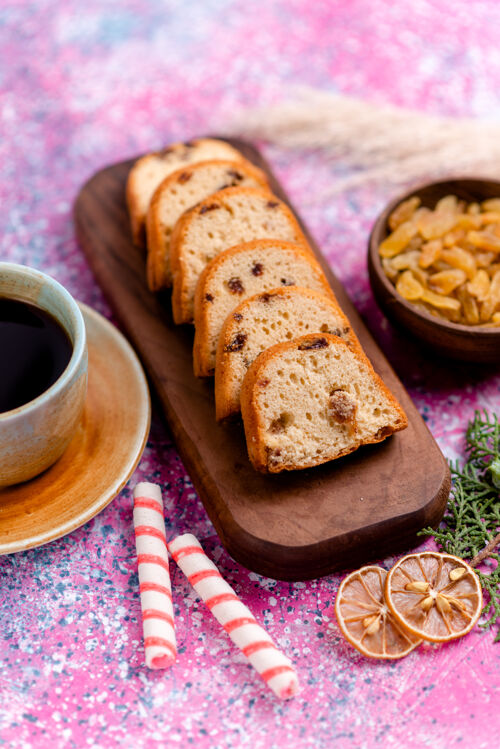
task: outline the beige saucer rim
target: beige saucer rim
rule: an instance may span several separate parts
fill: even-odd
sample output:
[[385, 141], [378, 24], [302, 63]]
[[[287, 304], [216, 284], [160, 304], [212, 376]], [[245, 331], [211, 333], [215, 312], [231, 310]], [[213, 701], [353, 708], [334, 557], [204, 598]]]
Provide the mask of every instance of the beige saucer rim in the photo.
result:
[[24, 539], [11, 542], [3, 541], [0, 535], [0, 556], [38, 547], [63, 537], [82, 526], [98, 514], [116, 497], [126, 484], [136, 468], [142, 456], [149, 433], [151, 417], [151, 405], [148, 384], [141, 364], [133, 348], [121, 332], [102, 315], [82, 302], [77, 302], [86, 324], [90, 322], [106, 334], [107, 338], [112, 338], [123, 354], [122, 364], [129, 368], [129, 373], [134, 377], [140, 396], [136, 429], [132, 437], [127, 460], [117, 475], [110, 476], [107, 486], [96, 495], [90, 495], [83, 509], [79, 506], [75, 513], [67, 522], [55, 525], [36, 535], [31, 535]]

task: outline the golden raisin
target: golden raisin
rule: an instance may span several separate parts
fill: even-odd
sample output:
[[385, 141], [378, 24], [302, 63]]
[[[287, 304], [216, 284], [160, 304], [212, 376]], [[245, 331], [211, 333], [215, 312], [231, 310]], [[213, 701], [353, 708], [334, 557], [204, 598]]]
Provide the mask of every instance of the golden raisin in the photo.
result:
[[488, 322], [490, 319], [497, 310], [497, 308], [500, 304], [500, 270], [495, 273], [495, 274], [491, 282], [489, 295], [484, 301], [481, 307], [480, 317], [482, 322]]
[[500, 212], [500, 198], [494, 198], [483, 201], [481, 205], [481, 209], [486, 212], [495, 211]]
[[500, 253], [500, 238], [490, 233], [477, 231], [469, 231], [466, 238], [474, 246], [491, 252]]
[[424, 293], [420, 296], [421, 300], [439, 309], [455, 311], [460, 311], [460, 302], [456, 299], [450, 297], [437, 294], [429, 290], [424, 290]]
[[410, 270], [405, 270], [399, 277], [396, 284], [396, 289], [401, 296], [405, 299], [411, 301], [418, 299], [422, 296], [425, 290], [423, 286], [416, 280]]
[[456, 228], [444, 235], [443, 239], [443, 243], [444, 247], [448, 248], [452, 247], [458, 243], [465, 238], [466, 234], [465, 230], [462, 228]]
[[421, 249], [423, 242], [422, 238], [420, 236], [416, 235], [409, 241], [405, 249], [407, 251], [418, 251]]
[[464, 271], [469, 279], [472, 280], [476, 272], [476, 263], [472, 254], [463, 249], [455, 246], [454, 248], [443, 250], [440, 257], [451, 266], [455, 268], [458, 268]]
[[420, 198], [414, 196], [398, 205], [396, 208], [391, 214], [388, 221], [389, 227], [392, 232], [403, 223], [411, 219], [415, 211], [420, 205]]
[[421, 217], [418, 222], [418, 229], [421, 235], [426, 239], [433, 239], [441, 237], [455, 226], [456, 222], [456, 215], [449, 212], [432, 212]]
[[403, 250], [411, 239], [414, 237], [417, 232], [417, 227], [411, 222], [406, 221], [402, 224], [394, 231], [380, 244], [379, 251], [381, 257], [393, 257]]
[[480, 213], [480, 218], [483, 225], [494, 224], [500, 222], [500, 212], [496, 211], [489, 211], [491, 212]]
[[413, 275], [416, 279], [422, 286], [427, 287], [428, 279], [429, 275], [428, 271], [424, 270], [417, 265], [411, 267], [411, 271]]
[[482, 268], [488, 268], [492, 263], [495, 257], [495, 254], [490, 252], [476, 252], [475, 257], [477, 265]]
[[382, 261], [382, 266], [386, 276], [392, 281], [395, 282], [398, 276], [398, 271], [393, 267], [392, 260], [388, 258], [382, 258], [381, 263]]
[[460, 269], [451, 269], [436, 273], [430, 276], [429, 281], [429, 288], [433, 291], [447, 296], [459, 286], [461, 286], [466, 280], [466, 275], [464, 271]]
[[462, 286], [457, 291], [457, 297], [461, 303], [463, 312], [464, 320], [467, 324], [475, 325], [479, 323], [479, 312], [477, 302], [470, 294], [466, 286]]
[[485, 301], [481, 305], [480, 318], [482, 322], [488, 322], [493, 315], [495, 311], [496, 307], [496, 303], [494, 299], [490, 296], [488, 296]]
[[442, 242], [439, 238], [425, 243], [422, 246], [422, 251], [419, 260], [420, 267], [427, 268], [437, 261], [439, 259], [442, 248]]
[[461, 214], [456, 217], [456, 225], [461, 228], [465, 230], [475, 229], [479, 229], [481, 225], [481, 220], [480, 215]]
[[496, 298], [499, 303], [500, 301], [500, 269], [495, 274], [491, 282], [490, 290], [490, 294]]
[[454, 195], [447, 195], [438, 201], [435, 207], [435, 212], [452, 213], [456, 213], [458, 205], [458, 198]]
[[417, 265], [421, 253], [417, 250], [416, 251], [412, 251], [401, 253], [396, 256], [390, 260], [392, 267], [398, 271], [413, 267]]
[[481, 302], [485, 300], [489, 294], [490, 290], [490, 280], [488, 274], [484, 269], [479, 269], [473, 279], [467, 284], [467, 289], [470, 295], [471, 295]]

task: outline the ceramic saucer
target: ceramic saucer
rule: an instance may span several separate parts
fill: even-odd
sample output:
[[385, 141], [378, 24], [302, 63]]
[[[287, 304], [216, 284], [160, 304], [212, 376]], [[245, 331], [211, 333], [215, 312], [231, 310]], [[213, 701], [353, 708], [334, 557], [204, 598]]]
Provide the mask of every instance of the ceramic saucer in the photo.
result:
[[63, 456], [43, 474], [28, 482], [0, 490], [0, 555], [36, 547], [63, 536], [81, 526], [100, 512], [122, 489], [138, 464], [146, 443], [150, 424], [150, 398], [145, 376], [136, 354], [121, 333], [102, 316], [84, 304], [80, 304], [87, 330], [89, 357], [88, 391], [83, 417], [77, 432]]

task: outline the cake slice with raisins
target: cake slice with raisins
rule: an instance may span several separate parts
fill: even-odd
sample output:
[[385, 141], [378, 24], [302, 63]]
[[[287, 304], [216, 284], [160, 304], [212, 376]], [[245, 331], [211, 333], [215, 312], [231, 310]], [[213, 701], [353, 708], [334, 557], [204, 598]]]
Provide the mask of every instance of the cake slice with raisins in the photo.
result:
[[237, 160], [243, 160], [241, 153], [228, 143], [216, 139], [205, 138], [182, 143], [175, 143], [159, 151], [145, 155], [136, 161], [129, 173], [126, 188], [126, 198], [130, 219], [132, 236], [134, 244], [145, 247], [145, 224], [147, 211], [154, 192], [159, 185], [165, 178], [178, 169], [197, 162], [216, 159]]
[[194, 309], [195, 333], [193, 352], [194, 371], [197, 376], [210, 376], [214, 373], [218, 340], [224, 322], [234, 308], [253, 295], [280, 287], [286, 288], [295, 285], [311, 288], [333, 296], [323, 271], [310, 251], [290, 242], [264, 239], [243, 243], [224, 251], [211, 261], [202, 272], [196, 288]]
[[222, 328], [218, 343], [215, 374], [215, 396], [217, 421], [239, 414], [241, 385], [247, 370], [260, 353], [274, 345], [310, 333], [327, 333], [341, 337], [353, 348], [360, 348], [359, 343], [347, 319], [335, 299], [320, 292], [299, 286], [289, 286], [256, 294], [240, 304], [229, 314]]
[[260, 169], [244, 160], [210, 160], [189, 165], [177, 170], [160, 183], [154, 193], [149, 206], [146, 219], [147, 249], [147, 276], [149, 288], [154, 291], [170, 286], [172, 282], [170, 255], [170, 245], [172, 231], [177, 221], [183, 213], [211, 194], [232, 186], [246, 186], [267, 189], [268, 185], [266, 177]]
[[[205, 266], [222, 251], [241, 243], [256, 239], [284, 240], [305, 246], [312, 255], [305, 238], [294, 215], [288, 206], [266, 191], [244, 187], [229, 188], [209, 197], [181, 217], [176, 226], [172, 237], [171, 250], [173, 277], [173, 289], [172, 304], [175, 323], [194, 322], [194, 298], [196, 285]], [[234, 287], [237, 292], [237, 282]]]
[[376, 373], [365, 355], [358, 349], [354, 349], [338, 336], [311, 334], [272, 347], [261, 353], [248, 370], [243, 382], [241, 394], [241, 407], [249, 456], [254, 467], [259, 471], [275, 473], [315, 466], [351, 453], [363, 445], [379, 442], [395, 432], [404, 429], [408, 423], [404, 411]]

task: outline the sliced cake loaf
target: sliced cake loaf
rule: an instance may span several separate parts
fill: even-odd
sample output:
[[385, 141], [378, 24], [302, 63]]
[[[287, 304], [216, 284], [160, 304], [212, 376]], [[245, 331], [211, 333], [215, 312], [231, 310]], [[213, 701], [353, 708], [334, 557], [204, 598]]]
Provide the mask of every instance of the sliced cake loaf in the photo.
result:
[[361, 351], [352, 349], [341, 338], [324, 333], [308, 335], [272, 347], [260, 354], [251, 366], [244, 379], [241, 392], [241, 407], [250, 461], [258, 471], [274, 473], [310, 467], [332, 460], [352, 452], [362, 445], [381, 441], [394, 432], [406, 428], [407, 420], [404, 412]]
[[149, 288], [155, 291], [171, 285], [170, 243], [172, 231], [177, 221], [184, 212], [211, 194], [232, 186], [240, 185], [267, 188], [267, 179], [261, 170], [245, 161], [211, 160], [193, 164], [176, 171], [163, 180], [154, 193], [147, 213], [146, 226], [148, 254], [147, 259], [147, 275]]
[[220, 420], [239, 413], [241, 386], [247, 370], [260, 353], [274, 345], [311, 333], [328, 333], [342, 338], [353, 348], [361, 347], [346, 317], [334, 299], [320, 292], [298, 286], [290, 286], [255, 295], [238, 305], [225, 321], [219, 339], [215, 375], [216, 418]]
[[310, 251], [290, 242], [270, 239], [262, 239], [241, 244], [224, 251], [215, 257], [204, 269], [196, 286], [194, 311], [195, 335], [193, 351], [194, 371], [197, 376], [210, 376], [214, 371], [217, 346], [221, 329], [228, 315], [243, 301], [256, 294], [280, 287], [296, 285], [315, 289], [329, 295], [333, 294], [319, 264]]
[[205, 266], [222, 251], [246, 241], [263, 238], [280, 239], [308, 246], [306, 240], [294, 215], [288, 206], [263, 190], [242, 187], [230, 188], [208, 198], [182, 217], [176, 226], [172, 238], [171, 251], [174, 286], [172, 300], [175, 323], [192, 322], [194, 317], [194, 297], [196, 285]]
[[215, 159], [242, 160], [243, 158], [239, 151], [224, 141], [206, 138], [183, 143], [176, 143], [157, 152], [149, 154], [137, 160], [129, 173], [126, 188], [126, 197], [130, 218], [132, 235], [134, 243], [140, 246], [145, 246], [145, 223], [147, 211], [154, 192], [161, 182], [169, 175], [180, 168], [197, 162]]

